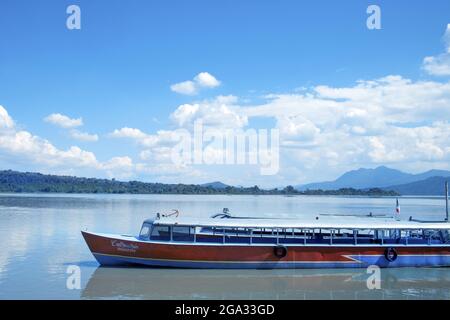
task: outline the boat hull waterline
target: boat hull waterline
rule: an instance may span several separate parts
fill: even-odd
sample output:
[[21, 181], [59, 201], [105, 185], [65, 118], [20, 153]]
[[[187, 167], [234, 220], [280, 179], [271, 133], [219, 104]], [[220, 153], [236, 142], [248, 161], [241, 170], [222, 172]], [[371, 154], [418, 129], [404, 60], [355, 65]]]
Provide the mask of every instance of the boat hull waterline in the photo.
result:
[[[309, 246], [301, 245], [286, 245], [287, 251], [286, 256], [281, 258], [274, 255], [274, 245], [229, 244], [183, 243], [162, 243], [141, 241], [134, 237], [120, 236], [87, 232], [81, 232], [89, 248], [96, 259], [102, 266], [120, 266], [135, 265], [155, 267], [210, 269], [274, 269], [351, 268], [366, 268], [371, 265], [376, 265], [383, 268], [390, 267], [445, 267], [450, 266], [450, 246], [402, 245], [359, 245], [355, 246], [347, 245], [340, 246], [320, 245]], [[388, 248], [395, 249], [397, 256], [395, 261], [389, 261], [385, 253]]]

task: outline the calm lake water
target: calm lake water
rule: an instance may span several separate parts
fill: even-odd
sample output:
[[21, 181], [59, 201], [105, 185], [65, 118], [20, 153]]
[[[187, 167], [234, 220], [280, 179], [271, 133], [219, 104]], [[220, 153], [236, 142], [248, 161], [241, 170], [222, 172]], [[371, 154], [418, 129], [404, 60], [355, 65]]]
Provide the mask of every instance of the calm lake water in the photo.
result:
[[[395, 208], [395, 198], [332, 197], [297, 196], [293, 197], [273, 196], [106, 195], [14, 195], [2, 194], [0, 198], [0, 299], [332, 299], [450, 299], [450, 268], [394, 269], [382, 269], [381, 290], [368, 290], [366, 284], [369, 275], [363, 270], [194, 270], [127, 268], [100, 268], [83, 241], [80, 230], [128, 234], [137, 234], [144, 219], [151, 217], [157, 212], [168, 212], [177, 208], [184, 216], [209, 216], [220, 211], [227, 206], [234, 215], [294, 217], [323, 214], [391, 214]], [[431, 198], [400, 198], [402, 216], [405, 220], [411, 215], [418, 218], [440, 219], [444, 217], [445, 205], [443, 199]], [[81, 267], [81, 289], [67, 290], [67, 268], [72, 265]]]

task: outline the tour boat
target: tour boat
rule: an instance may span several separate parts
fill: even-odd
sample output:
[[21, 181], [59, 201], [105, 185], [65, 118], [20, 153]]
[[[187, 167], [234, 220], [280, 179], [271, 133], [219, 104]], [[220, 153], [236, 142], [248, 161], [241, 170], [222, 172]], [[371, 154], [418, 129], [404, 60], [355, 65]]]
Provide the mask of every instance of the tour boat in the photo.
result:
[[382, 217], [370, 215], [369, 217], [340, 217], [318, 216], [311, 219], [300, 219], [233, 217], [225, 210], [223, 214], [208, 218], [183, 217], [179, 216], [157, 214], [155, 218], [144, 221], [138, 237], [87, 232], [82, 233], [90, 250], [99, 263], [106, 266], [135, 265], [158, 267], [232, 269], [324, 268], [363, 268], [373, 265], [381, 267], [450, 267], [450, 224], [447, 220], [434, 222], [413, 220], [400, 221], [394, 217]]

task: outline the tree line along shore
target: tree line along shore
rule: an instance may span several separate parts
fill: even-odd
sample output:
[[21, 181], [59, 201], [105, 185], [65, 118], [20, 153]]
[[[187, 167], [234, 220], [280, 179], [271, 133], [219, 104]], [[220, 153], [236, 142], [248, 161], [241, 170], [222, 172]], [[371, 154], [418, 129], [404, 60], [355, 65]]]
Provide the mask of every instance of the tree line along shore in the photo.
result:
[[23, 172], [19, 172], [10, 170], [0, 171], [0, 192], [5, 193], [95, 193], [118, 194], [219, 194], [242, 195], [323, 195], [368, 196], [398, 196], [399, 194], [394, 191], [376, 188], [364, 189], [344, 188], [336, 190], [310, 190], [300, 191], [291, 186], [282, 188], [266, 189], [259, 188], [258, 186], [248, 187], [223, 186], [217, 187], [210, 185], [177, 184], [150, 183], [135, 181], [126, 182], [109, 179], [86, 178], [67, 176], [47, 175], [39, 173]]

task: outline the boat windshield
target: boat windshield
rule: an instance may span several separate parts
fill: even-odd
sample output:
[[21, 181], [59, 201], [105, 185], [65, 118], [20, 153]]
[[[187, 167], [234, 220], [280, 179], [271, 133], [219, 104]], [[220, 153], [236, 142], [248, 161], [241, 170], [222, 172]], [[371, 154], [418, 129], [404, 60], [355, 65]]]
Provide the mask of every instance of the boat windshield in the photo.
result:
[[143, 240], [147, 240], [149, 239], [149, 235], [152, 225], [153, 224], [148, 223], [144, 223], [141, 229], [139, 236], [139, 238]]

